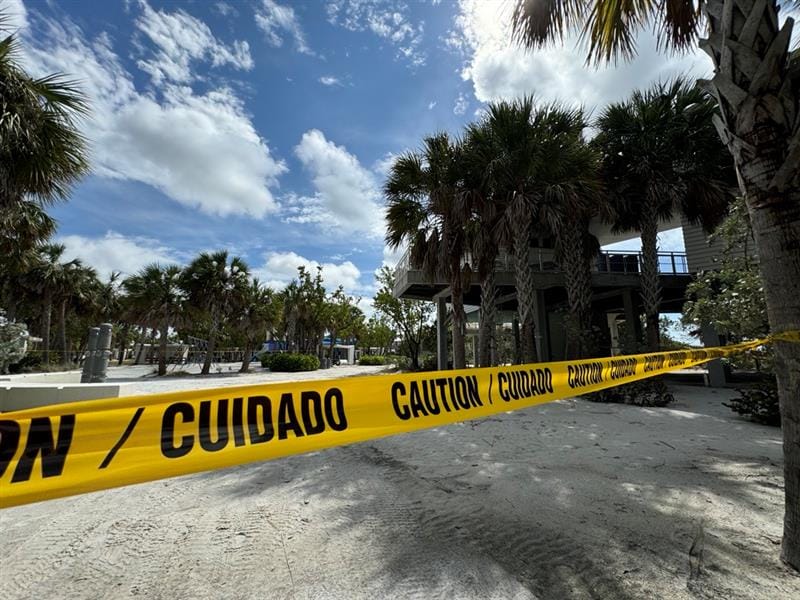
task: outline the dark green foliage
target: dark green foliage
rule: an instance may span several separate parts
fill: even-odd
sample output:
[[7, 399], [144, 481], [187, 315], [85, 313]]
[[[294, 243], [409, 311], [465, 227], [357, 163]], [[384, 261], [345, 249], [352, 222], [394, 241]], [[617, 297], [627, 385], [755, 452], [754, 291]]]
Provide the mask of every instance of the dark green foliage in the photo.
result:
[[639, 406], [662, 407], [674, 401], [674, 398], [661, 378], [651, 378], [584, 395], [586, 399], [595, 402], [629, 404]]
[[410, 370], [411, 361], [407, 356], [401, 355], [391, 354], [393, 355], [386, 355], [386, 364], [392, 364], [396, 366], [400, 370]]
[[289, 372], [312, 371], [316, 370], [320, 368], [320, 360], [315, 356], [296, 353], [275, 353], [262, 355], [261, 360], [262, 366], [269, 369], [274, 372]]
[[424, 357], [421, 363], [419, 370], [422, 371], [434, 371], [438, 370], [438, 357], [434, 354], [429, 354]]
[[738, 389], [740, 397], [732, 399], [730, 404], [723, 403], [723, 405], [740, 414], [746, 416], [752, 420], [759, 423], [772, 426], [781, 426], [781, 420], [777, 388], [775, 380], [758, 383], [754, 388]]
[[42, 355], [37, 353], [38, 354], [26, 354], [19, 362], [9, 365], [8, 369], [10, 374], [17, 374], [37, 371], [40, 369], [42, 362]]
[[359, 365], [366, 366], [376, 366], [383, 365], [387, 364], [387, 357], [383, 355], [362, 355], [359, 360]]

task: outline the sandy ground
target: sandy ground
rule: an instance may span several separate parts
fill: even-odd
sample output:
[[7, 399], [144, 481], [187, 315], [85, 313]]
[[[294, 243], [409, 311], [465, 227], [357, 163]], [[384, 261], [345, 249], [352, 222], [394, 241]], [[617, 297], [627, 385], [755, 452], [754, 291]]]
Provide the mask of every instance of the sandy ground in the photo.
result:
[[[800, 598], [800, 579], [778, 561], [783, 499], [780, 431], [741, 420], [720, 404], [732, 392], [674, 386], [677, 402], [665, 410], [568, 400], [491, 418], [316, 453], [9, 509], [0, 512], [0, 598], [477, 598], [761, 598], [765, 599]], [[183, 380], [126, 386], [170, 385], [181, 388]]]

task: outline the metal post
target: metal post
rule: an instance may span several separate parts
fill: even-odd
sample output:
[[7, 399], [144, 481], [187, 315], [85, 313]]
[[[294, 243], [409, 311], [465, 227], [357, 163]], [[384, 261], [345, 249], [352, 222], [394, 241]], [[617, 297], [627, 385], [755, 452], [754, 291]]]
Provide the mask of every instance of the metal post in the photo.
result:
[[97, 348], [94, 354], [94, 360], [92, 361], [91, 382], [96, 383], [104, 382], [106, 378], [106, 374], [110, 355], [111, 340], [112, 334], [112, 325], [109, 323], [104, 323], [100, 325], [97, 343]]
[[87, 383], [91, 382], [92, 368], [94, 357], [100, 332], [100, 328], [96, 327], [91, 327], [89, 333], [87, 347], [82, 370], [81, 383]]
[[446, 302], [444, 297], [439, 297], [436, 299], [437, 303], [437, 365], [439, 370], [446, 370], [448, 367], [447, 344], [447, 319]]
[[[724, 367], [720, 359], [716, 359], [706, 363], [708, 375], [708, 385], [711, 387], [724, 387], [727, 383], [727, 375]], [[711, 347], [718, 346], [721, 344], [719, 335], [716, 330], [712, 325], [706, 325], [702, 327], [701, 336], [705, 347]]]
[[672, 272], [673, 274], [677, 274], [677, 272], [675, 260], [675, 256], [673, 252], [670, 253], [672, 268]]

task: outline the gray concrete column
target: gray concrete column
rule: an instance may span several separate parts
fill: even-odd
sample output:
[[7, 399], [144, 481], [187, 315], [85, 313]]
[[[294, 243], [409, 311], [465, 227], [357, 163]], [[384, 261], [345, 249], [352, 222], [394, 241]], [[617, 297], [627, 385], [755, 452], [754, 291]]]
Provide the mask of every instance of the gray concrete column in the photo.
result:
[[448, 359], [447, 316], [446, 299], [443, 297], [436, 298], [437, 306], [437, 363], [439, 371], [448, 369]]
[[81, 383], [91, 383], [93, 363], [100, 331], [100, 327], [91, 327], [89, 333], [81, 377]]
[[91, 382], [96, 383], [104, 382], [106, 378], [106, 374], [111, 351], [112, 325], [109, 323], [100, 324], [97, 346], [92, 363]]
[[540, 362], [546, 362], [551, 360], [549, 333], [547, 314], [544, 290], [536, 290], [534, 301], [535, 340], [537, 353]]
[[[727, 378], [726, 371], [720, 359], [716, 359], [706, 363], [708, 374], [708, 385], [711, 387], [725, 387], [727, 383]], [[720, 338], [715, 328], [710, 325], [702, 326], [701, 334], [702, 340], [705, 347], [721, 346]]]

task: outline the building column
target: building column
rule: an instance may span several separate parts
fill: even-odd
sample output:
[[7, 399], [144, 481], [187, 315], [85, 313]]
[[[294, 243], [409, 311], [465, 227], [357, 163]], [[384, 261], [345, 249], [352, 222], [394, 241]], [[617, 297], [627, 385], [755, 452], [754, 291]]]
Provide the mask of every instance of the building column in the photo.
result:
[[550, 360], [550, 354], [549, 331], [547, 317], [546, 304], [544, 294], [544, 290], [538, 289], [534, 299], [534, 319], [536, 331], [535, 334], [535, 339], [537, 354], [540, 362], [546, 362]]
[[436, 297], [437, 307], [437, 363], [439, 371], [448, 369], [448, 359], [447, 350], [448, 346], [447, 329], [447, 315], [446, 300], [444, 296]]
[[[727, 378], [725, 369], [720, 359], [715, 359], [706, 363], [708, 372], [708, 385], [711, 387], [725, 387], [727, 383]], [[713, 347], [721, 345], [720, 337], [714, 327], [710, 325], [706, 325], [702, 327], [701, 334], [702, 340], [705, 347]]]

